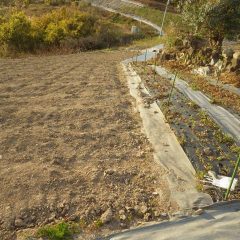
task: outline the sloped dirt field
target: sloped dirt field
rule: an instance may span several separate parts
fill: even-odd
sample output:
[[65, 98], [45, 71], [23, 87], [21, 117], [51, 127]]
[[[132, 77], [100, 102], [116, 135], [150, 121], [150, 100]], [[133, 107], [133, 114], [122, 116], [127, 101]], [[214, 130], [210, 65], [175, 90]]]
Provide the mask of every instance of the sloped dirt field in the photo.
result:
[[[141, 121], [138, 115], [134, 110], [125, 80], [121, 75], [119, 69], [119, 61], [131, 56], [129, 53], [117, 51], [98, 52], [59, 56], [41, 57], [32, 57], [24, 59], [10, 60], [0, 60], [0, 123], [1, 127], [0, 138], [0, 239], [16, 239], [16, 233], [27, 228], [34, 228], [60, 219], [73, 220], [82, 224], [84, 231], [89, 233], [91, 237], [130, 226], [141, 220], [161, 219], [163, 213], [176, 211], [177, 206], [168, 199], [168, 187], [164, 178], [164, 171], [154, 162], [151, 147], [141, 131]], [[106, 210], [112, 210], [111, 222], [99, 228], [99, 219]]]

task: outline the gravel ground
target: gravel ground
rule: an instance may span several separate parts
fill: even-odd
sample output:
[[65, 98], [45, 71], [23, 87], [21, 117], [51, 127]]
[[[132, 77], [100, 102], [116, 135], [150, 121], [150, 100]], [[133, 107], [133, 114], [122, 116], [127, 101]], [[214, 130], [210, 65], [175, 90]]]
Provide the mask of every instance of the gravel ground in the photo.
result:
[[[36, 227], [62, 219], [71, 220], [84, 223], [84, 231], [90, 233], [90, 238], [134, 225], [140, 221], [159, 220], [166, 217], [166, 213], [174, 212], [178, 208], [174, 202], [170, 202], [168, 186], [163, 176], [164, 172], [154, 161], [151, 147], [146, 137], [142, 134], [140, 117], [134, 110], [125, 79], [121, 75], [118, 62], [131, 56], [123, 51], [99, 51], [95, 52], [71, 55], [40, 57], [31, 57], [23, 59], [0, 59], [0, 123], [1, 127], [0, 138], [0, 239], [17, 239], [18, 233], [27, 228], [35, 229]], [[100, 221], [104, 223], [102, 228], [96, 227], [95, 223]]]

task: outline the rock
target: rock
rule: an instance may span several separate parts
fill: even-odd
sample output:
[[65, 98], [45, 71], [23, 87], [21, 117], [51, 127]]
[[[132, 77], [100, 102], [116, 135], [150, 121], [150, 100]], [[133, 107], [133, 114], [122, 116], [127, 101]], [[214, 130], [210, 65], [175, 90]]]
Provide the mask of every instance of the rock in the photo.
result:
[[119, 215], [121, 215], [125, 214], [125, 211], [124, 210], [120, 210], [119, 213]]
[[104, 176], [109, 175], [111, 175], [115, 173], [115, 170], [109, 169], [104, 171]]
[[127, 224], [123, 223], [120, 223], [120, 227], [124, 229], [125, 228], [127, 228]]
[[79, 221], [80, 219], [80, 217], [78, 215], [74, 214], [72, 215], [67, 219], [70, 221]]
[[125, 214], [123, 214], [119, 216], [120, 220], [125, 221], [127, 218]]
[[231, 62], [227, 67], [228, 70], [232, 72], [234, 72], [238, 70], [239, 68], [240, 70], [240, 53], [239, 53], [235, 55], [231, 61]]
[[154, 211], [154, 216], [156, 217], [160, 217], [161, 215], [162, 214], [158, 211]]
[[187, 52], [189, 56], [192, 56], [193, 55], [195, 51], [194, 48], [190, 47], [191, 48], [187, 49]]
[[218, 51], [214, 51], [212, 54], [210, 64], [211, 65], [213, 66], [214, 65], [219, 61], [220, 57], [220, 53]]
[[185, 48], [189, 48], [190, 46], [190, 41], [188, 39], [184, 39], [183, 42], [184, 49]]
[[204, 153], [207, 155], [211, 155], [212, 153], [211, 149], [208, 147], [206, 148], [204, 148]]
[[194, 214], [195, 215], [200, 215], [204, 213], [204, 210], [203, 209], [199, 209], [195, 211]]
[[198, 74], [203, 76], [207, 76], [210, 75], [211, 71], [209, 66], [204, 66], [206, 67], [201, 67], [197, 69], [195, 69], [194, 68], [193, 73]]
[[135, 208], [127, 206], [125, 207], [127, 211], [127, 212], [131, 212], [135, 210], [133, 209]]
[[144, 213], [144, 219], [145, 221], [149, 221], [151, 218], [151, 214], [150, 213], [146, 213], [145, 215]]
[[176, 54], [174, 53], [168, 53], [164, 51], [163, 51], [161, 55], [160, 56], [160, 60], [161, 60], [165, 61], [166, 59], [166, 61], [176, 59]]
[[169, 217], [167, 213], [161, 213], [160, 217], [161, 215], [161, 218], [166, 219]]
[[141, 206], [140, 210], [142, 214], [143, 214], [147, 213], [148, 209], [147, 206], [143, 205], [144, 206]]
[[101, 220], [103, 224], [108, 223], [113, 219], [113, 213], [111, 209], [110, 208], [106, 210], [101, 216], [100, 220]]
[[174, 47], [175, 45], [176, 49], [181, 50], [184, 48], [184, 44], [182, 39], [178, 38], [177, 38], [174, 43]]
[[223, 50], [222, 56], [226, 59], [231, 60], [233, 57], [234, 51], [231, 49], [227, 49]]
[[2, 222], [1, 227], [3, 227], [5, 229], [10, 230], [14, 230], [15, 226], [14, 228], [15, 222], [15, 221], [13, 217], [6, 217], [8, 218], [4, 219], [3, 224]]
[[222, 62], [224, 61], [220, 60], [214, 65], [218, 70], [222, 70], [223, 68], [224, 63]]
[[15, 225], [15, 227], [20, 228], [21, 227], [25, 227], [26, 225], [26, 224], [21, 218], [17, 218], [14, 223]]
[[233, 59], [240, 60], [240, 52], [235, 52], [233, 55]]

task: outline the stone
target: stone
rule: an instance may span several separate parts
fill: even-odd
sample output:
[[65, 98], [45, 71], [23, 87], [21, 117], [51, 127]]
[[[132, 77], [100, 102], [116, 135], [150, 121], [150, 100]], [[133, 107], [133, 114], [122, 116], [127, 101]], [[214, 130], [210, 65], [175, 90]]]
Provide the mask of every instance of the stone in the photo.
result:
[[195, 215], [200, 215], [204, 213], [204, 210], [203, 209], [199, 209], [195, 211], [194, 214]]
[[174, 43], [175, 48], [178, 50], [182, 50], [184, 48], [184, 44], [182, 39], [178, 38], [177, 38]]
[[210, 64], [211, 65], [213, 66], [214, 65], [220, 60], [220, 53], [218, 51], [214, 51], [212, 54]]
[[123, 214], [119, 216], [120, 220], [125, 221], [127, 218], [125, 214]]
[[108, 223], [113, 219], [113, 213], [111, 209], [110, 208], [106, 210], [101, 216], [100, 220], [101, 220], [103, 224]]
[[104, 172], [104, 176], [109, 175], [111, 175], [115, 173], [115, 171], [111, 169], [106, 170]]
[[149, 221], [151, 218], [151, 214], [150, 213], [146, 213], [145, 215], [144, 213], [144, 221]]
[[15, 225], [15, 227], [20, 228], [21, 227], [25, 227], [26, 225], [26, 224], [21, 218], [17, 218], [14, 223]]
[[207, 155], [211, 155], [212, 153], [211, 149], [208, 147], [206, 148], [204, 148], [204, 153]]
[[127, 224], [123, 223], [120, 223], [120, 227], [124, 229], [125, 228], [127, 228]]
[[148, 209], [147, 206], [143, 205], [144, 206], [141, 206], [140, 210], [142, 214], [143, 214], [147, 213]]
[[161, 215], [162, 214], [158, 211], [154, 211], [154, 216], [156, 217], [160, 217]]
[[125, 211], [124, 210], [120, 210], [119, 213], [119, 215], [121, 215], [125, 214]]
[[67, 219], [70, 221], [79, 221], [80, 219], [80, 217], [78, 215], [74, 214], [72, 215]]
[[210, 75], [211, 71], [209, 66], [204, 66], [206, 67], [199, 67], [198, 69], [194, 69], [193, 72], [193, 73], [198, 74], [203, 76], [207, 76]]
[[161, 218], [165, 219], [168, 218], [168, 214], [166, 213], [161, 213], [160, 217], [161, 215]]
[[174, 59], [176, 59], [176, 54], [174, 53], [168, 53], [164, 51], [163, 51], [160, 57], [160, 61], [161, 60], [165, 61], [166, 59], [166, 61]]
[[226, 59], [231, 60], [233, 57], [234, 51], [231, 49], [227, 49], [223, 50], [222, 56]]
[[233, 59], [240, 60], [240, 52], [235, 52], [233, 55]]

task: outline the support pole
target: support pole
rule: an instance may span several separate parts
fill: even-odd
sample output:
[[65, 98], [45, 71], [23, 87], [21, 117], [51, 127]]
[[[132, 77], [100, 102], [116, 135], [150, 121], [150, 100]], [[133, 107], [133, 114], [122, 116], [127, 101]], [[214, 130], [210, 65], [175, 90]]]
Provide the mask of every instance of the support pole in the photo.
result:
[[160, 36], [163, 36], [163, 28], [164, 24], [167, 11], [169, 3], [170, 3], [170, 0], [167, 0], [167, 2], [163, 17], [161, 28]]
[[167, 106], [169, 106], [170, 102], [174, 87], [175, 87], [175, 84], [177, 76], [177, 72], [176, 71], [174, 78], [173, 83], [169, 96]]
[[225, 199], [223, 200], [227, 200], [232, 186], [233, 182], [238, 170], [240, 163], [240, 154], [239, 154], [237, 162], [235, 166], [234, 172], [233, 172], [232, 176], [231, 181], [227, 190], [225, 194]]
[[157, 52], [155, 49], [155, 53], [154, 66], [154, 82], [156, 78], [156, 71], [157, 57]]

